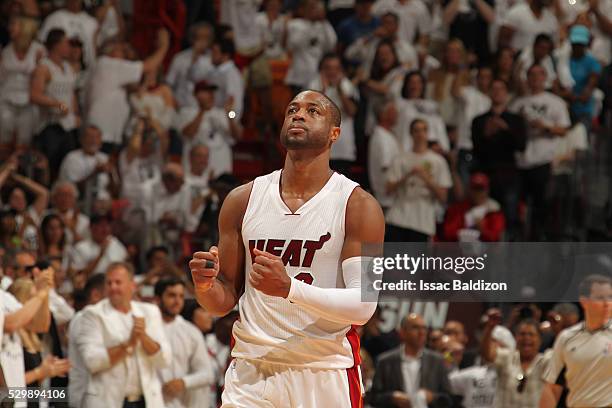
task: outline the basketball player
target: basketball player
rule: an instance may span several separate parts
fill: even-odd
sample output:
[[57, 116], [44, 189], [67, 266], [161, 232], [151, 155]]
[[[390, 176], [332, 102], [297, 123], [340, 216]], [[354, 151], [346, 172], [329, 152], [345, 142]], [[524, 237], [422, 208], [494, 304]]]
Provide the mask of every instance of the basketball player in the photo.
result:
[[232, 353], [233, 359], [226, 374], [221, 407], [362, 407], [359, 372], [359, 339], [353, 326], [366, 323], [375, 311], [376, 303], [360, 301], [362, 244], [382, 244], [384, 235], [383, 213], [377, 201], [354, 182], [329, 169], [330, 148], [340, 135], [340, 113], [338, 107], [324, 95], [315, 91], [306, 91], [297, 95], [288, 105], [280, 139], [287, 151], [284, 168], [257, 179], [232, 191], [223, 203], [219, 216], [220, 244], [206, 252], [196, 252], [190, 264], [198, 302], [211, 313], [223, 316], [239, 304], [240, 318], [233, 326], [234, 347]]
[[584, 310], [585, 320], [561, 332], [555, 341], [552, 357], [548, 369], [544, 374], [544, 380], [548, 383], [543, 390], [540, 402], [540, 408], [552, 408], [556, 406], [563, 390], [562, 385], [566, 385], [569, 390], [567, 401], [567, 407], [612, 407], [612, 278], [601, 275], [588, 275], [579, 286], [580, 303]]

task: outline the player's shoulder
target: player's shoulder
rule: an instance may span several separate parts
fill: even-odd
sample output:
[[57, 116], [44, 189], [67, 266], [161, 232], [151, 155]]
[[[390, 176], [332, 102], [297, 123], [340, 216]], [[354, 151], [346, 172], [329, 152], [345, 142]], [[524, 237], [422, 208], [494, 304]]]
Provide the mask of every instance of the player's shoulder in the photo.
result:
[[247, 209], [254, 182], [252, 181], [235, 188], [229, 192], [222, 205], [219, 220], [220, 226], [224, 225], [233, 225], [237, 227], [242, 224], [242, 219]]
[[[356, 186], [353, 190], [348, 199], [346, 211], [347, 224], [353, 221], [357, 221], [367, 219], [370, 221], [381, 219], [384, 225], [384, 217], [381, 206], [374, 196], [359, 186]], [[365, 218], [364, 215], [368, 215]]]

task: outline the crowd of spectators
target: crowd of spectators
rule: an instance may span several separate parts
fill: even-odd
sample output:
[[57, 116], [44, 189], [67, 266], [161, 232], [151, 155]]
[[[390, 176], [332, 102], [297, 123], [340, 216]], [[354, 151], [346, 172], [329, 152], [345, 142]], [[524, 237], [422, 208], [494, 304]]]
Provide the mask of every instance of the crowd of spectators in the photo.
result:
[[[236, 313], [216, 320], [195, 303], [186, 262], [194, 251], [218, 243], [218, 213], [227, 193], [246, 180], [237, 167], [238, 148], [252, 133], [270, 157], [283, 157], [277, 142], [280, 124], [274, 112], [285, 109], [278, 97], [313, 88], [327, 95], [342, 111], [341, 137], [330, 150], [333, 169], [361, 182], [378, 199], [385, 212], [387, 241], [513, 241], [584, 240], [587, 236], [588, 174], [603, 156], [612, 123], [612, 0], [567, 1], [561, 0], [265, 0], [179, 1], [190, 12], [183, 51], [172, 54], [170, 31], [159, 27], [149, 54], [142, 54], [131, 42], [133, 0], [1, 0], [0, 5], [0, 308], [4, 321], [0, 363], [8, 386], [70, 386], [70, 406], [121, 406], [122, 402], [152, 406], [216, 406], [228, 360], [231, 326]], [[553, 318], [543, 338], [540, 319], [504, 326], [482, 323], [482, 344], [496, 343], [499, 349], [486, 348], [467, 364], [467, 334], [452, 321], [440, 332], [426, 327], [422, 316], [408, 315], [394, 333], [379, 333], [376, 317], [363, 328], [365, 380], [372, 406], [453, 406], [457, 395], [492, 407], [495, 388], [506, 384], [503, 406], [531, 407], [539, 386], [526, 380], [518, 391], [515, 369], [515, 350], [538, 371], [540, 342], [550, 347], [560, 321]], [[563, 322], [572, 306], [560, 305], [557, 312]], [[497, 373], [484, 363], [462, 371], [482, 359], [495, 363]], [[399, 385], [398, 371], [415, 379]], [[475, 395], [473, 375], [483, 389]]]

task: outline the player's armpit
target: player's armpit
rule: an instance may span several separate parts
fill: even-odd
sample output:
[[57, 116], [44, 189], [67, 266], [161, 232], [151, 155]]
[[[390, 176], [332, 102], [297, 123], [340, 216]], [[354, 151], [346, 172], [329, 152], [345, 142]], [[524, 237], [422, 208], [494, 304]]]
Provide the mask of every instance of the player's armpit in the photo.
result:
[[227, 315], [236, 305], [243, 289], [245, 280], [244, 267], [245, 256], [241, 233], [241, 228], [253, 183], [248, 183], [235, 189], [228, 194], [221, 208], [219, 218], [219, 241], [218, 245], [219, 273], [211, 289], [202, 293], [195, 292], [198, 303], [211, 313], [218, 316]]
[[[350, 196], [347, 204], [345, 220], [345, 240], [341, 255], [341, 260], [343, 261], [349, 258], [359, 256], [377, 256], [382, 255], [382, 245], [384, 241], [385, 228], [385, 224], [383, 212], [377, 200], [370, 194], [358, 186]], [[367, 253], [363, 253], [364, 247], [367, 243]]]

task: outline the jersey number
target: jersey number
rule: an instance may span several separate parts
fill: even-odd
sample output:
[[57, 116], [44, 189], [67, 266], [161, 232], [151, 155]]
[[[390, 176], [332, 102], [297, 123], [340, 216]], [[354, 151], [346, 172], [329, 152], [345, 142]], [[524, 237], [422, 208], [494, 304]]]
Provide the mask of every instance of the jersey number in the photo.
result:
[[294, 278], [305, 283], [309, 285], [312, 285], [314, 279], [312, 275], [310, 273], [306, 272], [302, 272], [298, 274], [294, 277]]

